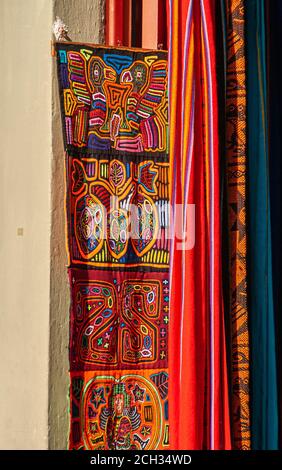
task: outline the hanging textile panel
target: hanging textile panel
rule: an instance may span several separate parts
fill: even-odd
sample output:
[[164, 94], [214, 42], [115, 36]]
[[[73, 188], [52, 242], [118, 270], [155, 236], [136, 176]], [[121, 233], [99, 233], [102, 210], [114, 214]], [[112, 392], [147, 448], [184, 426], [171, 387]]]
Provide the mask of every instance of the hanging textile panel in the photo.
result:
[[167, 148], [167, 54], [162, 51], [144, 51], [98, 47], [68, 43], [56, 43], [66, 161], [66, 193], [67, 239], [71, 296], [70, 329], [70, 410], [71, 416], [70, 449], [162, 449], [168, 447], [168, 380], [169, 264], [168, 218], [169, 204], [169, 158]]

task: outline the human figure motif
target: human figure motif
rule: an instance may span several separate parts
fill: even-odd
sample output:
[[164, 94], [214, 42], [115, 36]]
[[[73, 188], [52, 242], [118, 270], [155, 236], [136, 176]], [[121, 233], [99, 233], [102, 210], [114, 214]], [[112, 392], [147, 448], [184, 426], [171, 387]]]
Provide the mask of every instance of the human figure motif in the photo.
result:
[[138, 429], [141, 423], [140, 415], [137, 411], [136, 407], [130, 407], [131, 403], [130, 395], [126, 392], [126, 387], [124, 383], [120, 383], [113, 386], [109, 399], [108, 406], [102, 410], [100, 417], [100, 426], [105, 431], [106, 437], [106, 450], [123, 450], [138, 449], [133, 441], [132, 431]]

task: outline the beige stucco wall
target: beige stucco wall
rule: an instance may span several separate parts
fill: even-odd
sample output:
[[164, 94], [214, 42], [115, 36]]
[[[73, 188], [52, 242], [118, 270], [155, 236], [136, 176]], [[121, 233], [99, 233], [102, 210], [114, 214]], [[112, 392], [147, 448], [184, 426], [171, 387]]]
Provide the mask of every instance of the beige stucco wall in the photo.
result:
[[[64, 153], [56, 71], [55, 58], [53, 64], [52, 130], [53, 139], [52, 144], [53, 151], [52, 172], [52, 214], [51, 247], [50, 335], [49, 422], [49, 449], [67, 449], [69, 427], [68, 398], [69, 387], [68, 364], [69, 318], [69, 290], [66, 265], [67, 261], [65, 246], [64, 186]], [[54, 17], [58, 16], [68, 25], [70, 40], [100, 44], [104, 42], [104, 0], [53, 0], [53, 13]]]
[[0, 219], [1, 223], [0, 240], [0, 449], [43, 449], [48, 447], [48, 353], [50, 266], [50, 225], [51, 221], [50, 204], [51, 148], [51, 78], [50, 29], [53, 3], [49, 0], [0, 0], [0, 40], [1, 54], [0, 99], [1, 106], [0, 119]]

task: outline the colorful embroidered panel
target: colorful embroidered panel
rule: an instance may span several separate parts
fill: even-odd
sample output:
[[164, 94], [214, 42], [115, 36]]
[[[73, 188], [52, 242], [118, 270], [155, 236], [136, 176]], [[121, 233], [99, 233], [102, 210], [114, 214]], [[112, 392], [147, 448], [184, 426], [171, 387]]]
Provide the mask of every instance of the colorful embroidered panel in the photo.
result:
[[69, 276], [71, 289], [70, 342], [69, 350], [71, 383], [70, 394], [71, 424], [70, 449], [163, 449], [169, 446], [168, 417], [168, 399], [169, 247], [169, 158], [167, 148], [167, 53], [159, 51], [120, 50], [59, 42], [56, 46], [66, 160], [66, 194], [67, 242], [69, 257]]

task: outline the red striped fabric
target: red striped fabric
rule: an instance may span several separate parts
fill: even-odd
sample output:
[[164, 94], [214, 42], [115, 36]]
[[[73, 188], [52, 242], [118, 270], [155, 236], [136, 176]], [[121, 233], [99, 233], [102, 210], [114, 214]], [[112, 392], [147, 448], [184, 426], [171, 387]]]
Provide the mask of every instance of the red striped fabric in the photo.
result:
[[170, 0], [168, 4], [169, 18], [169, 92], [170, 114], [170, 155], [173, 160], [171, 179], [171, 196], [175, 208], [177, 204], [183, 205], [183, 222], [190, 219], [187, 204], [195, 205], [195, 245], [189, 249], [180, 249], [179, 242], [175, 237], [172, 243], [170, 339], [169, 352], [171, 449], [230, 449], [230, 433], [224, 324], [221, 280], [219, 182], [218, 109], [217, 100], [215, 40], [215, 0]]

